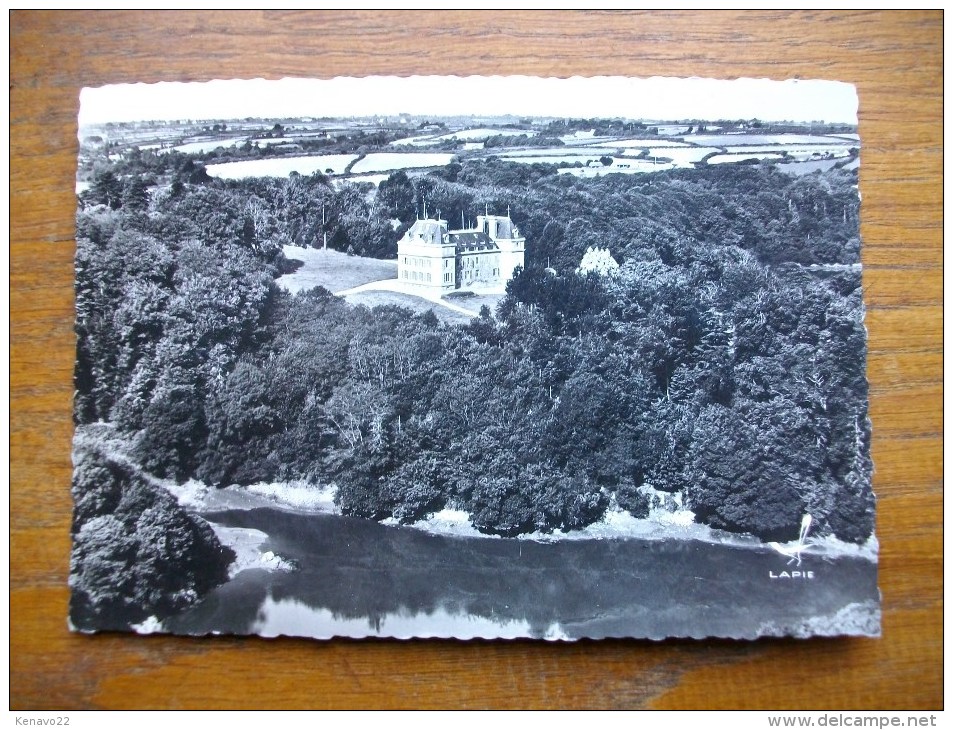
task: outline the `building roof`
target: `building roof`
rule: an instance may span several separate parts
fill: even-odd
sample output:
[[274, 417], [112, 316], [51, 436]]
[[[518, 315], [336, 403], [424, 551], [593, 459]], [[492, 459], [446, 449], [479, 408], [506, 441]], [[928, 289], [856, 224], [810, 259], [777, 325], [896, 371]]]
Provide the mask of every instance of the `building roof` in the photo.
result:
[[497, 245], [482, 231], [451, 231], [448, 235], [448, 241], [456, 246], [458, 252], [487, 251], [492, 251], [499, 250]]
[[511, 239], [519, 237], [519, 231], [508, 216], [485, 215], [478, 217], [479, 227], [470, 229], [450, 230], [446, 220], [429, 218], [417, 219], [405, 234], [404, 240], [414, 240], [432, 244], [451, 244], [456, 246], [458, 252], [468, 252], [481, 250], [494, 251], [500, 249], [493, 239]]
[[488, 215], [484, 217], [490, 225], [490, 229], [496, 238], [509, 239], [516, 237], [517, 233], [511, 219], [507, 216]]
[[405, 235], [406, 238], [415, 239], [421, 239], [428, 243], [439, 244], [443, 242], [443, 237], [447, 232], [446, 221], [429, 219], [417, 219]]

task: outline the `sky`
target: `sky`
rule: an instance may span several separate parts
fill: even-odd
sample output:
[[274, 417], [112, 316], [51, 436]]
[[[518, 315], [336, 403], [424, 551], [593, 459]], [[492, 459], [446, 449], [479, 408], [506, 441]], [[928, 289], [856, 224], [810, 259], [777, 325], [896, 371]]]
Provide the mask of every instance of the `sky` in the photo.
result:
[[760, 119], [764, 121], [820, 121], [857, 124], [858, 99], [853, 85], [835, 81], [746, 79], [732, 80], [611, 77], [538, 78], [521, 76], [465, 77], [416, 76], [412, 77], [376, 77], [359, 78], [254, 80], [221, 80], [199, 83], [124, 84], [82, 89], [79, 126], [98, 123], [147, 120], [365, 116], [408, 114], [421, 115], [502, 115], [664, 120], [691, 119]]

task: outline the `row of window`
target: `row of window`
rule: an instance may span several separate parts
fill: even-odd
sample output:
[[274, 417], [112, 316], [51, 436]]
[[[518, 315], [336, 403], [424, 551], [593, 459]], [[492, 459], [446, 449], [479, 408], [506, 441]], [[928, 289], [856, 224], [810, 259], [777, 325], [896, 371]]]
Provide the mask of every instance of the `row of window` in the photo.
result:
[[[462, 273], [464, 277], [468, 280], [474, 279], [478, 279], [484, 274], [479, 270], [475, 270], [465, 269]], [[492, 276], [495, 278], [499, 276], [499, 269], [495, 268], [494, 267]]]
[[428, 272], [410, 271], [402, 271], [402, 278], [406, 280], [418, 282], [432, 282], [432, 275]]
[[[401, 278], [408, 281], [429, 283], [432, 282], [432, 276], [430, 272], [426, 272], [401, 270]], [[472, 270], [468, 269], [463, 272], [465, 280], [468, 281], [480, 278], [481, 274], [480, 270]], [[443, 277], [443, 283], [452, 283], [453, 279], [453, 272], [444, 272]], [[499, 269], [494, 268], [493, 271], [494, 278], [499, 276]]]
[[[430, 268], [433, 259], [424, 257], [403, 256], [403, 265], [415, 268]], [[443, 267], [445, 270], [451, 268], [451, 259], [443, 259]]]

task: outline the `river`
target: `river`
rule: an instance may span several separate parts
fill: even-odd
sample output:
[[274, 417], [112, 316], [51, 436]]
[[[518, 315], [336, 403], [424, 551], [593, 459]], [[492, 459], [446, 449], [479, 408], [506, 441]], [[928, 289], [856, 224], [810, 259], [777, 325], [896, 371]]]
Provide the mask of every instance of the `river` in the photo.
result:
[[543, 542], [436, 535], [333, 514], [299, 514], [267, 507], [204, 513], [203, 517], [223, 527], [256, 529], [269, 535], [260, 550], [274, 552], [297, 567], [293, 570], [244, 569], [183, 613], [165, 620], [164, 631], [194, 634], [216, 633], [307, 636], [321, 638], [348, 636], [575, 639], [629, 636], [647, 638], [716, 636], [750, 638], [762, 635], [879, 634], [879, 599], [876, 563], [860, 557], [824, 557], [805, 554], [799, 567], [768, 547], [744, 547], [685, 539], [647, 540], [634, 538]]

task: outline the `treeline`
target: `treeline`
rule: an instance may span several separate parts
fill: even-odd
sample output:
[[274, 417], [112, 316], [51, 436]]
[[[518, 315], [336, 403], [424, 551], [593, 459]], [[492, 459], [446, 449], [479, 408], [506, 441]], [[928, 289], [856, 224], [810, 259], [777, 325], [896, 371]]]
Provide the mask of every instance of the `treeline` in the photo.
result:
[[596, 136], [611, 136], [629, 134], [657, 134], [657, 127], [650, 127], [644, 123], [619, 119], [557, 119], [548, 123], [545, 129], [546, 134], [556, 137], [581, 131], [586, 132], [593, 131]]
[[[331, 189], [321, 177], [184, 184], [182, 191], [155, 191], [145, 209], [91, 207], [79, 214], [77, 270], [77, 421], [109, 420], [133, 440], [135, 457], [154, 474], [221, 485], [293, 478], [336, 484], [344, 513], [410, 522], [447, 505], [468, 510], [479, 530], [502, 535], [582, 527], [600, 519], [613, 502], [639, 516], [648, 513], [648, 487], [682, 493], [700, 521], [774, 540], [796, 538], [802, 514], [810, 511], [822, 532], [860, 543], [873, 532], [860, 274], [846, 266], [813, 273], [799, 263], [851, 264], [858, 260], [856, 177], [840, 172], [792, 179], [767, 167], [688, 171], [584, 180], [557, 175], [553, 168], [487, 160], [413, 179], [396, 172], [370, 200], [358, 188]], [[320, 224], [334, 218], [333, 245], [389, 253], [422, 198], [453, 222], [483, 209], [510, 210], [528, 239], [527, 268], [511, 281], [502, 304], [461, 328], [396, 307], [353, 307], [320, 289], [290, 297], [271, 281], [283, 268], [282, 242], [317, 243]], [[587, 246], [608, 246], [622, 267], [609, 278], [574, 273]]]
[[[527, 248], [527, 268], [551, 266], [561, 271], [573, 270], [589, 246], [608, 247], [619, 260], [645, 258], [657, 250], [665, 260], [678, 261], [686, 244], [692, 241], [714, 247], [735, 246], [751, 252], [763, 263], [857, 263], [860, 248], [856, 172], [833, 170], [824, 175], [788, 176], [773, 166], [719, 166], [713, 169], [677, 170], [644, 175], [609, 175], [587, 180], [557, 174], [555, 165], [513, 163], [493, 158], [454, 163], [429, 175], [412, 177], [399, 170], [374, 191], [370, 184], [346, 184], [336, 187], [323, 174], [228, 181], [209, 179], [201, 166], [185, 156], [167, 155], [161, 173], [147, 165], [137, 171], [130, 160], [96, 172], [90, 189], [80, 197], [84, 210], [102, 204], [115, 210], [142, 211], [150, 207], [165, 215], [189, 206], [198, 217], [238, 216], [248, 238], [307, 246], [328, 245], [334, 249], [377, 258], [396, 258], [396, 243], [423, 208], [439, 213], [455, 227], [487, 208], [497, 214], [507, 210], [533, 245]], [[169, 184], [160, 184], [161, 174], [171, 176]]]

